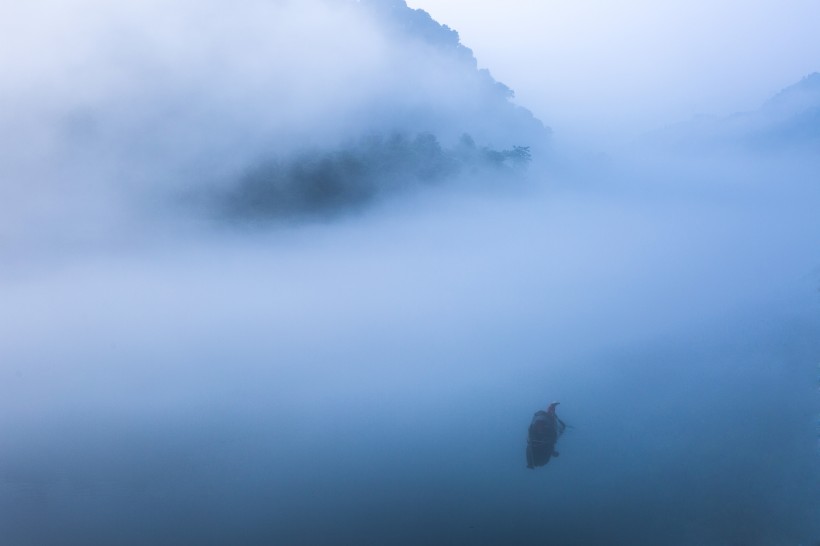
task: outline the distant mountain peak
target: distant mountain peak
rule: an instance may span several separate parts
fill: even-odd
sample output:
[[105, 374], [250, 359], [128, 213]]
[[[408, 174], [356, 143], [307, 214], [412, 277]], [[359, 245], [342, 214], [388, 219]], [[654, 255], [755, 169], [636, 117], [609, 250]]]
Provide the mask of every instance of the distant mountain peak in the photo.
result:
[[383, 23], [388, 25], [407, 36], [420, 40], [443, 51], [448, 51], [455, 54], [474, 67], [478, 64], [472, 50], [461, 43], [459, 33], [447, 25], [437, 22], [429, 13], [422, 9], [414, 9], [408, 6], [405, 0], [358, 0], [360, 4], [379, 16]]
[[820, 72], [813, 72], [803, 78], [798, 82], [782, 90], [766, 102], [763, 108], [767, 110], [787, 110], [794, 113], [809, 109], [820, 107]]
[[814, 72], [804, 77], [799, 81], [783, 89], [764, 103], [758, 110], [737, 113], [726, 117], [699, 119], [675, 125], [650, 133], [650, 138], [656, 143], [681, 149], [723, 150], [733, 147], [759, 152], [793, 150], [811, 150], [815, 154], [820, 140], [820, 73]]
[[[506, 147], [524, 144], [538, 148], [546, 146], [551, 131], [527, 109], [515, 103], [513, 90], [493, 77], [489, 70], [479, 66], [472, 50], [461, 42], [459, 34], [456, 30], [435, 20], [427, 11], [408, 6], [406, 0], [356, 0], [356, 4], [374, 17], [379, 27], [392, 39], [415, 46], [421, 45], [417, 52], [419, 63], [424, 64], [437, 59], [455, 61], [436, 85], [441, 91], [449, 80], [453, 84], [445, 94], [454, 97], [460, 95], [465, 99], [458, 103], [452, 102], [445, 109], [422, 111], [417, 109], [409, 116], [414, 124], [427, 120], [426, 125], [414, 128], [411, 132], [431, 132], [446, 140], [453, 140], [446, 133], [447, 126], [460, 128], [456, 134], [469, 133], [485, 144]], [[461, 74], [461, 81], [454, 80], [455, 74]], [[469, 95], [471, 88], [476, 94]]]
[[805, 77], [793, 87], [800, 86], [807, 86], [816, 89], [820, 89], [820, 72], [813, 72]]

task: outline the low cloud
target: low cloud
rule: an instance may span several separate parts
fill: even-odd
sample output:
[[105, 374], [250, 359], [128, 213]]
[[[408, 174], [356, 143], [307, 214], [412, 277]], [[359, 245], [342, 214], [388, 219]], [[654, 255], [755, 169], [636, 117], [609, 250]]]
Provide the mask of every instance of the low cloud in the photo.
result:
[[4, 5], [2, 17], [6, 24], [0, 60], [4, 70], [1, 144], [7, 153], [2, 164], [6, 228], [21, 235], [23, 223], [37, 224], [42, 232], [87, 237], [91, 233], [118, 231], [116, 218], [130, 218], [137, 223], [160, 213], [175, 217], [186, 213], [163, 208], [182, 194], [230, 186], [258, 164], [308, 150], [335, 151], [351, 140], [371, 135], [431, 133], [450, 147], [466, 132], [480, 145], [499, 149], [543, 144], [546, 129], [527, 112], [508, 101], [510, 91], [476, 67], [470, 51], [459, 44], [456, 33], [399, 3], [392, 10], [344, 0], [299, 2], [248, 0], [226, 10], [220, 2], [145, 2], [132, 6], [115, 6], [99, 0], [82, 0], [66, 3], [41, 0], [23, 5]]

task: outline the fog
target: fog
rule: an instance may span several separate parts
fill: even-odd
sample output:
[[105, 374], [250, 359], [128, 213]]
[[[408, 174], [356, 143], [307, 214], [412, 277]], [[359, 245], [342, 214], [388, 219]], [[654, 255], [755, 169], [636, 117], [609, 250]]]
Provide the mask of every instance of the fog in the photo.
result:
[[2, 222], [4, 231], [15, 233], [15, 241], [36, 235], [42, 244], [89, 241], [102, 229], [129, 237], [145, 228], [140, 216], [179, 222], [177, 211], [163, 208], [170, 196], [197, 203], [212, 193], [226, 192], [259, 163], [308, 151], [344, 149], [349, 141], [373, 135], [434, 133], [443, 146], [450, 146], [467, 133], [477, 146], [500, 150], [541, 143], [547, 131], [529, 112], [507, 100], [508, 89], [477, 68], [471, 52], [459, 44], [457, 34], [399, 4], [337, 0], [303, 2], [246, 0], [227, 10], [220, 1], [143, 2], [133, 6], [115, 6], [105, 0], [39, 1], [22, 4], [5, 3], [0, 8], [4, 26], [1, 60], [5, 76], [0, 84], [3, 160], [3, 201], [9, 203]]
[[[90, 1], [1, 7], [19, 23], [1, 39], [20, 47], [68, 32], [73, 38], [15, 56], [2, 46], [2, 64], [17, 75], [3, 80], [2, 233], [0, 259], [0, 543], [12, 545], [113, 544], [591, 544], [750, 545], [813, 544], [820, 539], [817, 372], [820, 361], [820, 189], [812, 134], [769, 132], [750, 114], [755, 129], [784, 145], [763, 147], [736, 135], [734, 122], [663, 129], [613, 156], [567, 148], [514, 102], [448, 33], [395, 2], [243, 2], [228, 12], [216, 2], [143, 3], [125, 8]], [[529, 419], [554, 399], [569, 428], [559, 441], [560, 456], [541, 469], [527, 470], [524, 452]], [[247, 196], [248, 179], [295, 210], [225, 206]], [[708, 133], [724, 145], [682, 146]], [[332, 198], [315, 200], [299, 192], [304, 183]], [[52, 9], [45, 20], [34, 7]]]

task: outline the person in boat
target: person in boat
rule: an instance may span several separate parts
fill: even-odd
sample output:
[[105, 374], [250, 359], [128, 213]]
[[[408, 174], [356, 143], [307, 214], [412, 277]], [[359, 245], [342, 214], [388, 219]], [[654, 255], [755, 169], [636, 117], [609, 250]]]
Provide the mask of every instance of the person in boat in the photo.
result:
[[549, 405], [546, 411], [537, 411], [534, 415], [528, 430], [526, 455], [527, 459], [527, 468], [531, 469], [546, 465], [552, 457], [556, 457], [560, 454], [555, 449], [558, 438], [565, 430], [566, 425], [556, 414], [556, 406], [560, 403], [554, 402]]

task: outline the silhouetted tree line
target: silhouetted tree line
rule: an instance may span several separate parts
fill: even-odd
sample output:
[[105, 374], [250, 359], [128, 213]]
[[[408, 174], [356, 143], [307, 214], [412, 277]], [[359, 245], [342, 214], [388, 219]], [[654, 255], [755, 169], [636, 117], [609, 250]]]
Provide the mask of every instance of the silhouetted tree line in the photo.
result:
[[464, 135], [452, 149], [444, 149], [433, 134], [423, 133], [413, 136], [397, 133], [387, 137], [377, 135], [369, 136], [334, 151], [318, 151], [304, 152], [291, 157], [272, 160], [256, 166], [242, 176], [236, 189], [230, 192], [225, 201], [231, 215], [258, 217], [277, 217], [321, 213], [331, 213], [365, 204], [381, 194], [419, 185], [438, 183], [461, 174], [478, 175], [487, 172], [498, 174], [519, 172], [531, 159], [529, 147], [517, 146], [507, 150], [495, 150], [488, 147], [479, 147], [469, 135]]

